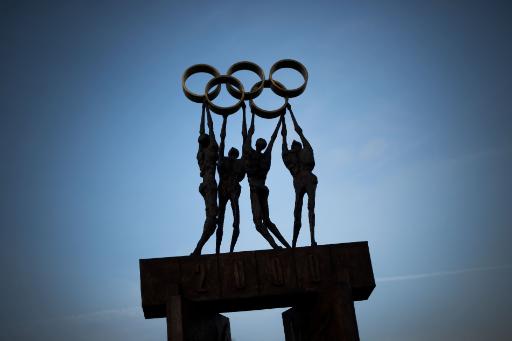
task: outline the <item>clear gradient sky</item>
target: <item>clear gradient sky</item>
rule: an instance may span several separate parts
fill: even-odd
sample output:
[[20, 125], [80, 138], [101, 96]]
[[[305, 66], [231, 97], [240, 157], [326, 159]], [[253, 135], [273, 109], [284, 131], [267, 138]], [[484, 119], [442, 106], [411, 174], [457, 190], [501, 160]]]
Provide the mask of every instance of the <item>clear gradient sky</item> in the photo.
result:
[[[1, 1], [0, 6], [0, 295], [0, 340], [165, 340], [165, 320], [144, 320], [140, 306], [138, 259], [190, 254], [201, 233], [204, 206], [197, 189], [200, 179], [195, 157], [200, 106], [188, 101], [181, 91], [180, 76], [189, 65], [208, 62], [224, 72], [233, 63], [245, 59], [258, 63], [267, 72], [274, 62], [285, 57], [300, 60], [309, 69], [310, 79], [305, 94], [291, 102], [298, 119], [314, 147], [319, 181], [317, 196], [317, 239], [320, 244], [369, 240], [377, 286], [369, 301], [356, 303], [361, 340], [512, 340], [512, 252], [510, 246], [512, 239], [512, 7], [508, 1], [321, 1], [259, 2], [189, 1]], [[268, 180], [271, 215], [289, 241], [292, 234], [293, 189], [290, 175], [282, 164], [278, 139]], [[230, 314], [233, 334], [236, 341], [284, 340], [279, 310]], [[241, 201], [241, 233], [237, 250], [267, 249], [268, 245], [252, 226], [247, 186], [244, 180]], [[241, 144], [239, 114], [228, 125], [228, 147]], [[275, 123], [258, 119], [255, 135], [268, 137]], [[260, 103], [270, 108], [280, 100], [265, 92]], [[289, 85], [300, 81], [296, 74], [283, 72], [282, 81]], [[206, 78], [191, 79], [191, 88], [199, 90]], [[308, 245], [307, 226], [300, 236], [299, 245]], [[228, 234], [233, 219], [229, 210], [225, 226]], [[203, 250], [210, 254], [215, 248], [211, 240]], [[215, 119], [218, 134], [221, 120]]]

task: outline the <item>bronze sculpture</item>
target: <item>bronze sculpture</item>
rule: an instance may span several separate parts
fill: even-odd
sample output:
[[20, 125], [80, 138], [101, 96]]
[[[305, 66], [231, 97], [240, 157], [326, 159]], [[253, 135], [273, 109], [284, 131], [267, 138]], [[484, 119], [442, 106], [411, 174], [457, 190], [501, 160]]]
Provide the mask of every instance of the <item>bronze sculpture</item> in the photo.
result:
[[274, 223], [270, 219], [269, 214], [268, 201], [269, 189], [265, 184], [267, 175], [271, 165], [271, 152], [281, 124], [280, 119], [268, 143], [262, 138], [258, 138], [256, 142], [256, 149], [252, 149], [252, 138], [255, 129], [254, 122], [255, 114], [252, 112], [251, 123], [243, 148], [243, 157], [245, 161], [247, 175], [250, 188], [250, 196], [253, 219], [256, 229], [269, 243], [275, 249], [280, 248], [274, 240], [269, 231], [284, 245], [289, 248], [290, 246], [281, 234]]
[[[316, 183], [316, 176], [311, 172], [314, 166], [313, 152], [296, 121], [287, 99], [299, 96], [305, 89], [308, 79], [307, 69], [300, 63], [290, 59], [277, 61], [271, 68], [268, 80], [261, 68], [256, 64], [246, 61], [235, 63], [230, 67], [225, 75], [221, 75], [218, 70], [208, 64], [197, 64], [190, 67], [184, 72], [182, 79], [182, 87], [187, 98], [203, 105], [199, 142], [198, 162], [203, 180], [200, 187], [200, 191], [204, 199], [206, 208], [206, 216], [201, 237], [192, 255], [200, 254], [203, 246], [216, 230], [216, 253], [220, 253], [226, 205], [230, 200], [233, 212], [233, 233], [230, 246], [230, 253], [234, 250], [239, 234], [240, 215], [238, 202], [241, 190], [240, 184], [246, 172], [249, 184], [252, 214], [256, 229], [269, 243], [274, 248], [280, 248], [270, 233], [271, 233], [286, 247], [291, 247], [269, 217], [268, 197], [270, 191], [265, 184], [267, 175], [271, 165], [271, 151], [280, 128], [283, 123], [283, 160], [293, 176], [296, 193], [293, 245], [295, 248], [301, 224], [300, 210], [305, 192], [308, 194], [308, 201], [311, 241], [312, 245], [316, 245], [314, 234], [314, 210]], [[239, 153], [236, 148], [231, 148], [226, 158], [224, 154], [227, 120], [228, 116], [237, 112], [241, 107], [243, 112], [242, 134], [243, 138], [242, 158], [238, 159]], [[255, 150], [252, 146], [252, 138], [254, 134], [255, 116], [267, 119], [280, 118], [268, 144], [264, 139], [260, 138], [256, 141]], [[304, 82], [299, 88], [289, 89], [273, 78], [273, 74], [281, 68], [290, 68], [299, 72], [304, 77]], [[269, 88], [284, 99], [283, 105], [275, 110], [263, 110], [254, 103], [254, 99], [260, 95], [264, 88]], [[186, 81], [190, 76], [200, 72], [210, 73], [213, 77], [206, 85], [204, 94], [195, 94], [187, 88]], [[288, 150], [286, 145], [286, 130], [284, 119], [287, 107], [291, 113], [295, 128], [301, 137], [303, 148], [296, 140], [292, 145], [292, 150]], [[249, 91], [245, 92], [242, 83], [232, 75], [241, 69], [256, 73], [260, 79]], [[212, 102], [219, 94], [221, 84], [225, 84], [229, 93], [239, 101], [235, 104], [224, 108]], [[223, 116], [220, 149], [215, 140], [210, 110]], [[249, 101], [252, 115], [249, 132], [246, 127], [245, 99]], [[209, 134], [204, 133], [205, 111], [208, 122]], [[219, 174], [219, 188], [215, 179], [215, 168]]]
[[[203, 197], [205, 202], [205, 210], [206, 216], [201, 237], [192, 255], [199, 255], [204, 245], [214, 232], [216, 228], [218, 208], [217, 205], [217, 183], [215, 177], [215, 173], [217, 162], [219, 148], [214, 135], [213, 123], [210, 112], [207, 106], [203, 104], [198, 142], [199, 145], [197, 155], [197, 159], [200, 170], [200, 175], [203, 180], [199, 187], [199, 191]], [[205, 112], [206, 110], [208, 125], [208, 134], [205, 133]]]
[[[220, 314], [224, 312], [289, 307], [282, 315], [286, 341], [308, 340], [313, 341], [337, 340], [348, 341], [359, 341], [359, 336], [353, 301], [368, 299], [375, 285], [369, 250], [367, 242], [323, 245], [317, 246], [315, 239], [315, 197], [318, 180], [312, 172], [315, 166], [313, 149], [299, 125], [288, 100], [301, 94], [306, 86], [308, 75], [304, 66], [295, 60], [282, 60], [273, 64], [268, 80], [259, 66], [250, 62], [239, 62], [230, 67], [226, 75], [222, 75], [214, 68], [205, 64], [194, 65], [185, 71], [182, 81], [185, 95], [194, 102], [202, 103], [202, 108], [197, 159], [202, 180], [199, 190], [204, 199], [206, 216], [201, 237], [192, 255], [199, 255], [206, 242], [217, 229], [216, 254], [197, 257], [172, 257], [145, 259], [139, 261], [142, 305], [145, 318], [167, 318], [167, 341], [231, 341], [229, 318]], [[248, 251], [233, 253], [239, 233], [240, 216], [238, 202], [241, 190], [240, 183], [247, 172], [254, 225], [274, 249], [280, 249], [271, 233], [286, 247], [291, 248], [269, 217], [268, 199], [269, 191], [265, 183], [271, 164], [271, 152], [280, 128], [282, 136], [282, 160], [292, 176], [295, 193], [294, 223], [292, 249]], [[235, 147], [224, 156], [228, 116], [237, 112], [241, 107], [243, 112], [242, 131], [242, 158]], [[298, 88], [288, 89], [271, 77], [280, 68], [293, 68], [303, 76], [305, 82]], [[219, 254], [226, 206], [229, 200], [233, 210], [233, 233], [229, 254]], [[296, 247], [301, 225], [301, 212], [305, 193], [308, 194], [308, 207], [311, 241], [311, 247]], [[255, 116], [266, 119], [279, 119], [268, 143], [260, 137], [253, 148], [252, 140], [255, 130]], [[284, 104], [274, 110], [263, 110], [253, 102], [265, 87], [284, 98]], [[207, 84], [203, 95], [191, 93], [185, 84], [187, 78], [198, 72], [205, 72], [214, 76]], [[256, 73], [261, 80], [252, 86], [250, 92], [245, 92], [241, 82], [231, 75], [239, 70], [248, 70]], [[229, 93], [239, 101], [234, 105], [223, 107], [211, 102], [219, 94], [222, 84], [226, 84]], [[301, 142], [294, 140], [288, 149], [285, 115], [287, 109]], [[223, 116], [219, 147], [215, 138], [210, 110]], [[244, 99], [249, 101], [251, 112], [251, 123], [248, 131]], [[205, 133], [205, 118], [208, 122], [208, 134]], [[216, 182], [216, 170], [219, 176], [219, 187]]]
[[[233, 252], [240, 232], [239, 228], [240, 220], [239, 199], [241, 191], [240, 182], [245, 178], [245, 167], [243, 158], [238, 158], [239, 154], [239, 150], [233, 147], [228, 151], [228, 157], [224, 156], [226, 129], [228, 115], [224, 115], [221, 132], [221, 139], [218, 164], [219, 184], [218, 196], [219, 200], [219, 205], [216, 238], [216, 253], [220, 253], [220, 249], [223, 233], [224, 218], [227, 202], [230, 200], [233, 214], [233, 232], [230, 245], [230, 252]], [[247, 136], [245, 106], [244, 104], [243, 109], [242, 138], [244, 142]]]
[[313, 150], [309, 142], [305, 137], [301, 128], [298, 124], [291, 108], [290, 104], [286, 104], [293, 122], [294, 128], [303, 143], [294, 140], [291, 145], [291, 149], [288, 149], [287, 139], [287, 131], [284, 115], [282, 118], [282, 155], [283, 161], [286, 167], [290, 172], [293, 178], [293, 182], [295, 193], [294, 226], [292, 243], [292, 247], [296, 247], [297, 240], [301, 227], [301, 218], [304, 194], [308, 194], [308, 211], [310, 230], [311, 246], [316, 246], [314, 231], [315, 225], [315, 197], [318, 180], [316, 176], [312, 172], [315, 165]]

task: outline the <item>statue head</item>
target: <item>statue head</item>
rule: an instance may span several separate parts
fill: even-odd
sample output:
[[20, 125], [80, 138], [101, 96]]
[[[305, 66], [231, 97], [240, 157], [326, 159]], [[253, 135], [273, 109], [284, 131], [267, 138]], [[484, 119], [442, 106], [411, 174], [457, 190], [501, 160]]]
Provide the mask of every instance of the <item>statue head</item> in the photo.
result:
[[232, 147], [232, 149], [231, 147], [228, 153], [228, 158], [234, 160], [238, 158], [239, 156], [239, 152], [237, 148]]
[[201, 133], [198, 139], [198, 143], [199, 143], [201, 147], [208, 147], [210, 140], [210, 138], [208, 134], [203, 133], [202, 135]]
[[256, 150], [259, 152], [266, 148], [267, 144], [266, 140], [262, 138], [258, 138], [256, 141]]
[[294, 140], [291, 145], [291, 149], [293, 152], [297, 152], [301, 150], [302, 148], [302, 144], [299, 142], [295, 140]]

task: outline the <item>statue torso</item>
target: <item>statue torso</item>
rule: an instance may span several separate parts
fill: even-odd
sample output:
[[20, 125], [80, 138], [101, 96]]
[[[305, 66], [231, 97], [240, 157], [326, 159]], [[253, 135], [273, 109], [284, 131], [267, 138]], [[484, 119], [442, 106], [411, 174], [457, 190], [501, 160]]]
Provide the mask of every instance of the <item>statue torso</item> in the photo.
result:
[[271, 166], [271, 161], [270, 154], [261, 153], [251, 148], [249, 152], [245, 156], [245, 166], [248, 178], [249, 184], [252, 185], [265, 185], [266, 177]]
[[287, 168], [294, 177], [303, 172], [312, 172], [315, 166], [313, 151], [309, 148], [302, 148], [300, 151], [296, 152], [289, 150], [283, 154], [283, 160]]
[[204, 179], [211, 179], [211, 178], [215, 179], [215, 173], [218, 157], [218, 147], [217, 142], [213, 141], [206, 147], [201, 147], [200, 145], [197, 155], [197, 159], [200, 170], [200, 176]]
[[220, 156], [222, 159], [218, 167], [220, 182], [227, 183], [234, 183], [238, 184], [245, 176], [245, 167], [243, 159], [235, 159], [233, 160], [227, 157]]

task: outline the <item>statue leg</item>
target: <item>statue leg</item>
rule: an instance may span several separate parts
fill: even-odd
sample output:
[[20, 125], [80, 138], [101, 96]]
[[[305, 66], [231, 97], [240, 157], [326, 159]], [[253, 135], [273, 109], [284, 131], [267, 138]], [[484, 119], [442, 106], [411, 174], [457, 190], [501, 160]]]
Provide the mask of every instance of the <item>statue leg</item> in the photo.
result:
[[311, 246], [316, 246], [317, 244], [315, 240], [315, 196], [316, 194], [317, 180], [315, 176], [308, 186], [307, 190], [308, 198], [308, 211], [310, 230], [311, 242]]
[[239, 189], [237, 194], [236, 192], [231, 198], [231, 205], [233, 213], [233, 231], [230, 248], [230, 252], [233, 252], [240, 232], [239, 225], [240, 225], [240, 221], [239, 200], [240, 191]]
[[225, 214], [226, 207], [228, 199], [228, 198], [219, 191], [219, 209], [217, 222], [216, 239], [216, 253], [220, 253], [220, 249], [223, 235], [223, 229]]
[[289, 244], [283, 236], [282, 236], [277, 227], [270, 219], [269, 214], [268, 199], [269, 191], [267, 187], [265, 187], [261, 194], [262, 198], [261, 197], [261, 202], [263, 222], [267, 228], [278, 239], [285, 247], [290, 248]]
[[217, 219], [217, 187], [215, 183], [213, 184], [206, 185], [203, 183], [200, 188], [200, 191], [203, 196], [205, 201], [206, 211], [206, 217], [203, 228], [203, 232], [199, 241], [197, 245], [192, 254], [193, 255], [200, 255], [203, 247], [208, 240], [214, 233], [216, 228]]
[[275, 250], [280, 248], [274, 240], [270, 234], [268, 230], [263, 223], [261, 204], [260, 196], [257, 189], [251, 188], [250, 196], [251, 198], [251, 205], [253, 216], [253, 221], [255, 225], [256, 229], [267, 241]]
[[304, 193], [301, 189], [297, 188], [295, 188], [295, 192], [296, 194], [295, 198], [294, 217], [294, 225], [293, 236], [292, 245], [295, 249], [298, 238], [301, 227], [301, 219], [303, 203]]

